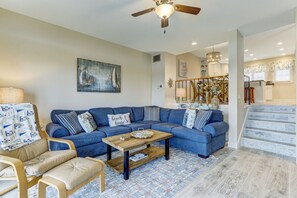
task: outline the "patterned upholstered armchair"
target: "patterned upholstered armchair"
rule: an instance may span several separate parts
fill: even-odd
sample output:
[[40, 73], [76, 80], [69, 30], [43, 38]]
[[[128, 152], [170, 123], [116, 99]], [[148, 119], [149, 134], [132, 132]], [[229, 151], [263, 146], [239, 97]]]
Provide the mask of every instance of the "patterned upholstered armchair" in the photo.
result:
[[[35, 119], [39, 134], [41, 139], [36, 141], [31, 144], [22, 147], [12, 151], [8, 151], [0, 150], [0, 183], [2, 179], [7, 182], [13, 179], [15, 184], [0, 190], [0, 196], [18, 187], [18, 198], [28, 198], [28, 189], [36, 184], [43, 174], [49, 170], [77, 156], [75, 148], [72, 142], [67, 140], [64, 140], [48, 137], [47, 133], [41, 130], [39, 123], [37, 109], [34, 104]], [[68, 144], [69, 150], [54, 151], [50, 151], [49, 146], [49, 142], [56, 142]]]

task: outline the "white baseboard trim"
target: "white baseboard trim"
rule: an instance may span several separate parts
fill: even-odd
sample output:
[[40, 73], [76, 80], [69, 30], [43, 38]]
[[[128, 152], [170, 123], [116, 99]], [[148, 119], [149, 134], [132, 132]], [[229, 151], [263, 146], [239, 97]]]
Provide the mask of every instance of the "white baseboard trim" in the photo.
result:
[[238, 149], [238, 145], [237, 142], [230, 142], [229, 140], [228, 145], [228, 147]]

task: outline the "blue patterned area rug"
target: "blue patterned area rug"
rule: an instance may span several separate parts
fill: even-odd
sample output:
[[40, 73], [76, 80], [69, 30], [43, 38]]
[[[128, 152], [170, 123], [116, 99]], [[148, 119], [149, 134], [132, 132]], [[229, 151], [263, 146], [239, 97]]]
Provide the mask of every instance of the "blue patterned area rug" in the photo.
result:
[[[166, 161], [164, 157], [157, 159], [131, 171], [130, 175], [130, 179], [126, 181], [123, 179], [123, 175], [115, 173], [112, 169], [106, 166], [106, 190], [100, 195], [98, 178], [83, 187], [70, 197], [73, 198], [124, 198], [153, 197], [151, 198], [160, 197], [172, 197], [202, 173], [212, 168], [231, 154], [235, 150], [228, 148], [222, 149], [209, 157], [208, 159], [203, 159], [192, 153], [173, 148], [170, 148], [170, 160]], [[50, 198], [57, 197], [56, 190], [48, 186], [47, 191], [47, 197]], [[29, 191], [29, 198], [37, 198], [37, 189], [35, 185]], [[118, 150], [117, 152], [113, 152], [113, 158], [122, 155]], [[106, 155], [103, 155], [96, 158], [106, 161]], [[163, 145], [155, 144], [155, 146], [163, 147]]]

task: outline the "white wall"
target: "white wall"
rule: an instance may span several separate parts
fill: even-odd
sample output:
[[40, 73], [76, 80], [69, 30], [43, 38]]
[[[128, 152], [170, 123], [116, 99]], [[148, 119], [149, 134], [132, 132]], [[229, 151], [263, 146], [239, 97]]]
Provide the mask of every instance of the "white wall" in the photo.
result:
[[[165, 91], [165, 104], [164, 106], [168, 108], [174, 108], [176, 107], [175, 94], [175, 89], [176, 71], [176, 67], [177, 63], [176, 60], [176, 56], [168, 53], [164, 53], [165, 55], [165, 87], [164, 85]], [[173, 87], [169, 88], [168, 83], [167, 83], [170, 77], [173, 81]]]
[[180, 59], [186, 61], [188, 70], [188, 74], [187, 77], [190, 78], [197, 78], [201, 77], [201, 62], [200, 58], [190, 53], [183, 53], [185, 54], [181, 54], [177, 56], [176, 57], [176, 62], [177, 64], [176, 69], [177, 79], [186, 79], [178, 76], [178, 62]]
[[[0, 9], [0, 79], [0, 87], [17, 87], [25, 89], [25, 101], [37, 104], [42, 124], [45, 125], [49, 120], [50, 110], [59, 108], [68, 109], [86, 109], [94, 107], [131, 105], [136, 106], [151, 104], [151, 56], [147, 54], [102, 40], [79, 33], [4, 10]], [[77, 57], [121, 65], [122, 75], [122, 89], [121, 93], [80, 93], [76, 91]]]

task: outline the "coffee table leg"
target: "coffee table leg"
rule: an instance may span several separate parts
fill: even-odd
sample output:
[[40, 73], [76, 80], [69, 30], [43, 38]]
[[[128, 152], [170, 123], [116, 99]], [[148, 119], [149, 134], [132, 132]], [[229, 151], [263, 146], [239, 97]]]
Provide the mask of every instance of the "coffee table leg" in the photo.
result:
[[111, 146], [107, 144], [107, 160], [111, 160], [112, 155], [112, 151], [111, 153], [112, 150], [112, 147]]
[[127, 152], [124, 152], [124, 179], [127, 180], [129, 179], [129, 151], [125, 151]]
[[165, 159], [168, 160], [169, 160], [169, 139], [166, 139], [165, 142]]

